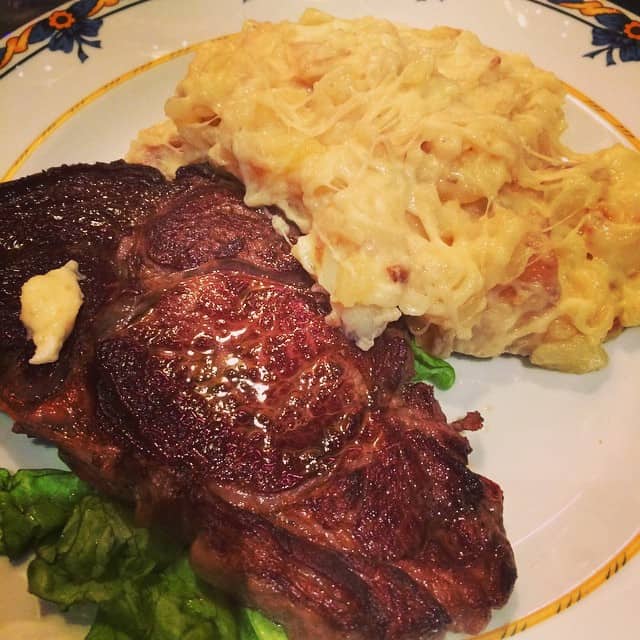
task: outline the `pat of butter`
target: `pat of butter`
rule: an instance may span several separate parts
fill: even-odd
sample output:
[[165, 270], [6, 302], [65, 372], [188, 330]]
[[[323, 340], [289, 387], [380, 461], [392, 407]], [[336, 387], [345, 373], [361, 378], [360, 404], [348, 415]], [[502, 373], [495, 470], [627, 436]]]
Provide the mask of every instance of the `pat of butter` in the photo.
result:
[[41, 364], [55, 362], [64, 342], [72, 330], [79, 310], [83, 301], [83, 295], [78, 282], [81, 278], [76, 261], [70, 260], [62, 267], [54, 269], [43, 275], [36, 275], [23, 284], [21, 292], [21, 311], [20, 318], [36, 348], [35, 355], [29, 360], [29, 364]]

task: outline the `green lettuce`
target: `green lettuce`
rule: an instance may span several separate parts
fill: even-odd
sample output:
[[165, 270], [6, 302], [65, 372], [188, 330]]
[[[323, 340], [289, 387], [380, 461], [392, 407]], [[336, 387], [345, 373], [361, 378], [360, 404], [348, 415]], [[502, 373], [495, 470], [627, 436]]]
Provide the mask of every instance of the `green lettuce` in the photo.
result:
[[13, 557], [31, 549], [36, 553], [28, 568], [29, 589], [34, 594], [57, 605], [64, 611], [76, 605], [94, 604], [97, 613], [86, 640], [287, 640], [284, 631], [259, 613], [233, 605], [226, 596], [202, 582], [191, 569], [185, 548], [171, 542], [157, 532], [135, 526], [129, 509], [96, 494], [71, 473], [51, 470], [22, 470], [13, 475], [0, 468], [0, 552]]
[[60, 531], [69, 518], [73, 509], [82, 498], [91, 493], [91, 489], [73, 474], [59, 470], [42, 469], [38, 470], [20, 470], [13, 475], [4, 469], [0, 469], [0, 553], [13, 560], [17, 559], [52, 533]]
[[414, 358], [415, 375], [413, 381], [423, 381], [431, 383], [441, 390], [447, 390], [451, 388], [455, 382], [455, 371], [451, 365], [446, 361], [429, 354], [419, 347], [414, 339], [411, 342], [411, 348]]
[[286, 640], [287, 636], [281, 627], [272, 622], [256, 611], [248, 609], [242, 609], [240, 612], [240, 640]]

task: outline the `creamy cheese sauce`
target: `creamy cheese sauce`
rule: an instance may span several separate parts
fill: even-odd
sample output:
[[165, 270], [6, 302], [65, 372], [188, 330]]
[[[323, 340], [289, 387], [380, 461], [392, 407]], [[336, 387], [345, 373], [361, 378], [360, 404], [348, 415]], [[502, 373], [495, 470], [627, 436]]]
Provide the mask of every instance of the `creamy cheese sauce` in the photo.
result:
[[424, 348], [439, 356], [457, 351], [487, 358], [505, 352], [527, 355], [538, 365], [578, 372], [596, 369], [607, 363], [601, 343], [618, 327], [640, 324], [640, 154], [619, 146], [593, 154], [577, 154], [563, 146], [565, 87], [554, 75], [535, 67], [527, 57], [486, 47], [470, 32], [441, 27], [429, 31], [400, 26], [375, 18], [343, 20], [309, 9], [298, 22], [265, 23], [247, 22], [240, 33], [203, 44], [165, 109], [170, 121], [142, 133], [132, 146], [128, 159], [151, 163], [170, 175], [182, 159], [208, 160], [238, 176], [246, 186], [246, 202], [252, 206], [278, 205], [303, 232], [292, 253], [332, 298], [333, 316], [364, 349], [387, 324], [403, 313]]

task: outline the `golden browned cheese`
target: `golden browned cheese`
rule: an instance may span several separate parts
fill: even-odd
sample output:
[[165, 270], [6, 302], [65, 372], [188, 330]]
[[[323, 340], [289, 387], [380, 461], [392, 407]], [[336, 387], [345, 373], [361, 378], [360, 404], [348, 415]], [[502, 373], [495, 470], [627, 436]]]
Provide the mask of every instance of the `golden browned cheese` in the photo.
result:
[[640, 163], [640, 155], [620, 146], [590, 155], [575, 154], [562, 145], [564, 89], [560, 81], [522, 56], [487, 48], [471, 33], [443, 27], [428, 31], [397, 26], [379, 19], [340, 20], [317, 11], [307, 11], [298, 23], [247, 23], [240, 33], [202, 45], [165, 109], [170, 121], [142, 133], [128, 157], [150, 163], [171, 174], [181, 158], [210, 161], [234, 173], [246, 184], [248, 205], [277, 204], [304, 232], [292, 252], [330, 295], [336, 321], [365, 349], [389, 322], [404, 315], [423, 346], [440, 356], [455, 351], [486, 357], [508, 352], [530, 356], [534, 364], [574, 372], [594, 370], [607, 363], [601, 344], [616, 328], [640, 324]]

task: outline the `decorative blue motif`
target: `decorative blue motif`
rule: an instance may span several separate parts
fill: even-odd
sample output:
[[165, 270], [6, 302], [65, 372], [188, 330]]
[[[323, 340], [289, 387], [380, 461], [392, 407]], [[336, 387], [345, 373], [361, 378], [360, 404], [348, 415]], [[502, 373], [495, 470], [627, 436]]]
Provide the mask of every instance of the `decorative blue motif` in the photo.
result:
[[[85, 47], [101, 48], [101, 42], [97, 38], [104, 17], [142, 3], [149, 0], [137, 0], [115, 9], [99, 18], [94, 16], [105, 8], [119, 5], [120, 0], [78, 0], [65, 9], [57, 9], [45, 18], [25, 28], [19, 34], [9, 38], [0, 49], [0, 79], [6, 75], [20, 64], [45, 49], [70, 53], [77, 47], [78, 58], [83, 63], [88, 57]], [[619, 9], [599, 0], [528, 0], [533, 3], [551, 8], [584, 23], [592, 28], [592, 44], [598, 48], [583, 55], [592, 58], [604, 53], [607, 65], [616, 65], [615, 52], [621, 62], [640, 61], [640, 20], [628, 16]], [[44, 46], [30, 52], [12, 65], [8, 66], [15, 56], [26, 52], [31, 44], [46, 42]], [[616, 4], [634, 12], [638, 0], [619, 0]], [[576, 11], [591, 20], [575, 15]]]
[[28, 56], [0, 75], [2, 77], [16, 66], [36, 53], [47, 48], [53, 51], [62, 51], [66, 53], [71, 53], [76, 45], [78, 57], [83, 63], [88, 57], [84, 47], [101, 47], [100, 40], [95, 39], [102, 24], [102, 18], [92, 17], [105, 7], [112, 7], [118, 4], [120, 0], [79, 0], [66, 8], [54, 10], [45, 18], [24, 28], [19, 34], [8, 38], [4, 46], [0, 48], [0, 70], [8, 65], [19, 54], [26, 52], [32, 44], [48, 41], [46, 45], [32, 52]]
[[584, 55], [592, 58], [606, 51], [607, 66], [615, 64], [613, 53], [617, 49], [621, 62], [640, 61], [640, 22], [621, 14], [603, 14], [596, 17], [597, 21], [606, 28], [594, 27], [592, 33], [592, 44], [602, 47]]
[[[598, 0], [575, 0], [571, 2], [564, 0], [548, 0], [549, 4], [562, 8], [561, 12], [571, 16], [590, 26], [592, 30], [592, 44], [600, 48], [583, 54], [587, 57], [593, 58], [605, 52], [607, 66], [616, 64], [614, 53], [618, 53], [620, 62], [640, 61], [640, 21], [630, 17], [618, 9]], [[582, 15], [593, 19], [597, 24], [571, 14], [567, 11], [577, 11]], [[619, 3], [625, 6], [631, 3]]]
[[[600, 0], [527, 0], [533, 3], [556, 11], [581, 22], [590, 27], [592, 31], [592, 44], [600, 48], [583, 54], [587, 57], [593, 58], [605, 52], [607, 66], [616, 64], [614, 53], [618, 53], [620, 62], [640, 61], [640, 20], [628, 16], [620, 9]], [[618, 0], [615, 4], [637, 13], [640, 6], [639, 0]], [[415, 0], [420, 3], [428, 0]]]
[[96, 4], [95, 0], [79, 0], [65, 10], [56, 10], [47, 18], [42, 20], [34, 25], [28, 42], [34, 43], [48, 39], [48, 48], [53, 51], [61, 51], [71, 54], [76, 44], [78, 57], [82, 63], [89, 57], [82, 46], [98, 48], [102, 45], [100, 40], [91, 39], [97, 36], [103, 21], [99, 18], [89, 18], [89, 14], [94, 8]]
[[[96, 39], [105, 17], [150, 1], [150, 0], [91, 0], [79, 0], [64, 8], [54, 10], [46, 17], [25, 27], [15, 35], [8, 38], [0, 48], [0, 79], [4, 77], [32, 57], [45, 50], [60, 51], [68, 54], [77, 49], [77, 56], [82, 63], [88, 58], [86, 47], [101, 48], [101, 41]], [[106, 8], [112, 8], [109, 12], [103, 13], [99, 18], [95, 16]], [[30, 46], [38, 43], [46, 43], [36, 48]]]

